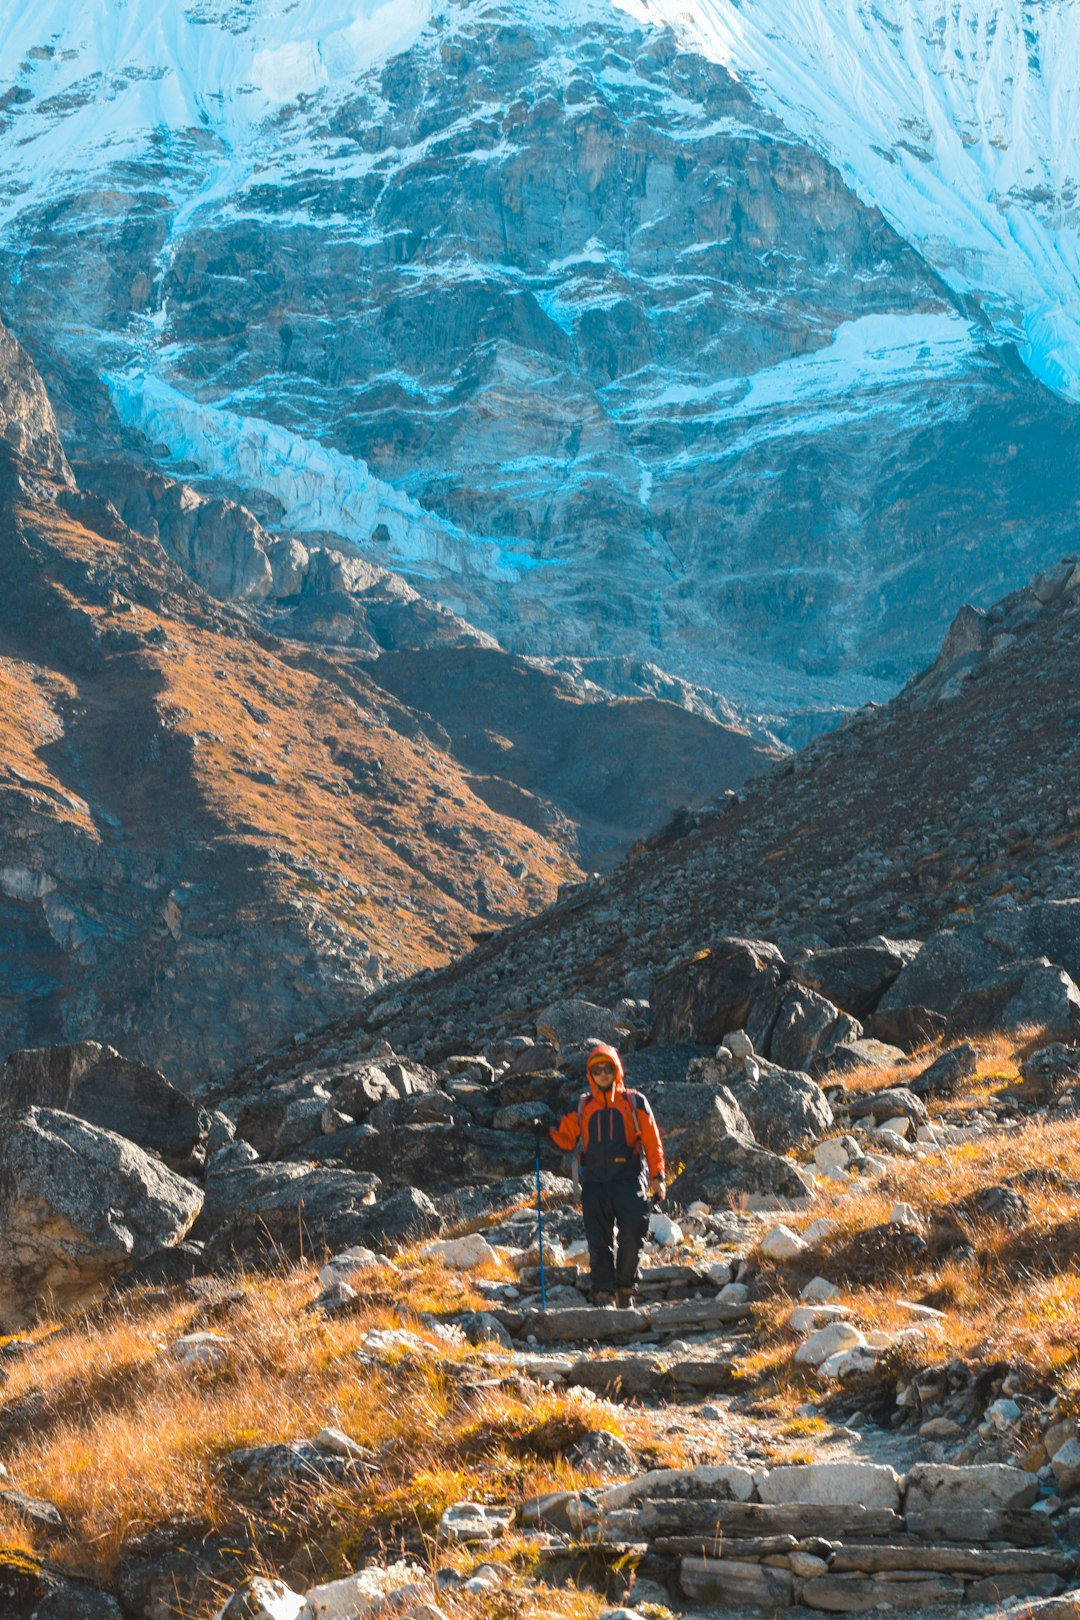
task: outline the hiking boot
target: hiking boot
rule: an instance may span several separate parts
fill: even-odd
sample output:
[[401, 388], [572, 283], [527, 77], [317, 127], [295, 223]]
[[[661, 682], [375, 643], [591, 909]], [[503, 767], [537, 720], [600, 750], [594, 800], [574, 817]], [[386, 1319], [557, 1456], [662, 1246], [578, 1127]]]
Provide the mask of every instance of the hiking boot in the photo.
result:
[[615, 1302], [617, 1308], [623, 1310], [632, 1308], [633, 1304], [633, 1291], [629, 1289], [616, 1289]]
[[615, 1306], [615, 1297], [613, 1293], [604, 1291], [593, 1292], [592, 1298], [592, 1302], [595, 1307], [602, 1308], [609, 1308]]

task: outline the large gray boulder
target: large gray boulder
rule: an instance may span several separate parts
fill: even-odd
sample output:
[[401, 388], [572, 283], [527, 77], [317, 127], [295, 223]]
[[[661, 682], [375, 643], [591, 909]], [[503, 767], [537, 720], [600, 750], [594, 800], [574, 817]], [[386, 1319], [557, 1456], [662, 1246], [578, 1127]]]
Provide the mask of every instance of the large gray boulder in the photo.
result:
[[657, 982], [650, 997], [654, 1015], [651, 1037], [653, 1043], [687, 1041], [718, 1044], [727, 1031], [748, 1027], [755, 1002], [769, 996], [789, 974], [779, 948], [765, 941], [727, 936], [667, 972]]
[[355, 1170], [376, 1173], [388, 1187], [418, 1187], [433, 1195], [450, 1194], [459, 1186], [500, 1180], [527, 1174], [534, 1163], [535, 1153], [532, 1135], [518, 1130], [496, 1130], [483, 1127], [436, 1123], [416, 1124], [408, 1123], [389, 1131], [352, 1140], [342, 1151], [339, 1162]]
[[783, 992], [765, 1052], [772, 1062], [784, 1069], [806, 1071], [816, 1059], [824, 1063], [835, 1049], [861, 1039], [863, 1032], [861, 1023], [814, 990], [798, 984], [789, 984]]
[[114, 1049], [90, 1040], [72, 1044], [20, 1050], [9, 1055], [0, 1071], [0, 1110], [39, 1107], [58, 1109], [131, 1140], [178, 1172], [188, 1174], [200, 1168], [205, 1161], [209, 1116], [151, 1066], [124, 1058]]
[[658, 1088], [649, 1095], [669, 1164], [686, 1163], [709, 1151], [730, 1136], [751, 1143], [754, 1138], [753, 1128], [732, 1092], [721, 1084], [710, 1083], [676, 1082]]
[[1066, 970], [1044, 957], [1021, 960], [998, 968], [986, 981], [960, 995], [949, 1010], [949, 1022], [953, 1031], [977, 1034], [999, 1031], [1008, 1033], [1037, 1028], [1052, 1038], [1071, 1039], [1080, 1032], [1080, 989]]
[[689, 1163], [675, 1181], [673, 1192], [683, 1205], [700, 1198], [720, 1208], [743, 1202], [750, 1208], [802, 1203], [814, 1197], [813, 1181], [791, 1161], [756, 1144], [729, 1134], [707, 1151]]
[[792, 977], [799, 983], [816, 992], [856, 1018], [862, 1019], [872, 1012], [897, 977], [918, 955], [921, 944], [915, 941], [895, 941], [883, 937], [862, 945], [834, 947], [817, 951], [792, 967]]
[[273, 1164], [255, 1163], [210, 1172], [206, 1179], [206, 1201], [193, 1235], [205, 1240], [207, 1261], [216, 1265], [234, 1259], [263, 1259], [273, 1255], [291, 1259], [339, 1251], [364, 1240], [380, 1185], [379, 1176], [345, 1169], [286, 1162]]
[[579, 998], [570, 998], [547, 1007], [537, 1018], [535, 1028], [540, 1040], [551, 1045], [559, 1052], [572, 1048], [588, 1047], [600, 1042], [610, 1044], [621, 1050], [627, 1044], [631, 1034], [630, 1026], [610, 1009]]
[[715, 1059], [701, 1059], [691, 1064], [691, 1076], [711, 1087], [721, 1086], [728, 1100], [736, 1104], [753, 1137], [775, 1152], [784, 1152], [812, 1142], [829, 1133], [835, 1125], [832, 1110], [819, 1084], [807, 1074], [782, 1068], [764, 1059], [755, 1059], [742, 1067]]
[[984, 907], [965, 920], [931, 934], [914, 960], [899, 975], [881, 1000], [880, 1010], [887, 1011], [916, 1006], [949, 1015], [960, 998], [994, 983], [997, 970], [1042, 957], [1066, 972], [1073, 981], [1080, 981], [1080, 900], [1040, 901], [1014, 907]]
[[183, 1240], [204, 1202], [201, 1191], [128, 1140], [58, 1110], [35, 1107], [5, 1114], [0, 1132], [0, 1332], [12, 1332], [33, 1323], [46, 1310], [67, 1311], [91, 1305], [138, 1261]]

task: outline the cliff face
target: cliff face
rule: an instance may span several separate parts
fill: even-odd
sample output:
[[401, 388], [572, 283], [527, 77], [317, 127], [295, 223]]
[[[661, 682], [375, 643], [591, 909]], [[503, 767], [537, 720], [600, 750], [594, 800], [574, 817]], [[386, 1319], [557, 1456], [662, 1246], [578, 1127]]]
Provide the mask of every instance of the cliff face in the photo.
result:
[[[703, 795], [770, 763], [777, 751], [735, 729], [656, 700], [589, 701], [563, 676], [527, 667], [384, 571], [324, 548], [275, 541], [246, 510], [118, 464], [86, 471], [84, 482], [113, 492], [129, 521], [108, 500], [77, 486], [59, 443], [44, 387], [25, 352], [0, 327], [0, 570], [0, 730], [0, 1048], [98, 1035], [188, 1081], [225, 1071], [285, 1034], [338, 1016], [384, 981], [447, 961], [481, 932], [542, 906], [586, 857], [610, 860], [692, 790]], [[498, 733], [493, 694], [529, 692]], [[600, 769], [622, 779], [623, 791], [599, 815]]]
[[[831, 145], [793, 111], [755, 57], [751, 88], [731, 75], [702, 19], [729, 6], [696, 7], [693, 37], [594, 0], [484, 0], [484, 4], [404, 7], [388, 35], [365, 10], [344, 30], [328, 14], [207, 8], [163, 34], [140, 4], [100, 27], [77, 8], [58, 53], [43, 36], [54, 8], [16, 8], [7, 24], [14, 78], [0, 135], [9, 193], [0, 225], [0, 297], [17, 331], [34, 341], [74, 454], [118, 446], [248, 504], [273, 531], [361, 553], [513, 649], [547, 657], [647, 661], [805, 734], [840, 704], [884, 697], [931, 653], [962, 596], [987, 605], [1069, 543], [1078, 492], [1076, 411], [1017, 360], [1013, 331], [977, 286], [962, 287], [890, 195], [879, 200], [848, 146]], [[907, 127], [883, 131], [875, 171], [914, 174]], [[866, 15], [868, 83], [886, 72], [894, 35]], [[776, 72], [796, 53], [799, 18], [787, 19]], [[743, 10], [751, 41], [767, 4]]]

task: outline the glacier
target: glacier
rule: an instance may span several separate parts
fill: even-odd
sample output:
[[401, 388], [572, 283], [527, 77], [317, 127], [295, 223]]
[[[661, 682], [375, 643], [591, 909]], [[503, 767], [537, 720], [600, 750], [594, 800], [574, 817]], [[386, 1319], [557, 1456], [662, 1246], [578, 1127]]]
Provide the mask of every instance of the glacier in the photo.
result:
[[903, 238], [915, 245], [955, 293], [978, 309], [1001, 339], [1015, 343], [1025, 364], [1046, 386], [1071, 399], [1080, 400], [1080, 11], [1078, 0], [690, 0], [612, 0], [641, 23], [667, 22], [682, 39], [742, 79], [788, 128], [829, 157], [861, 199], [876, 205]]

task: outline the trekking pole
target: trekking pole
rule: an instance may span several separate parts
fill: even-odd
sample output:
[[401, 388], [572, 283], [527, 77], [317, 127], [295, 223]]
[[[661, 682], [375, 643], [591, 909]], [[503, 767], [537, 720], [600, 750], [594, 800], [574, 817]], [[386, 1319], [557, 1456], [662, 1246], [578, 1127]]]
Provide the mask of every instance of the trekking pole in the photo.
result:
[[537, 1135], [535, 1147], [536, 1196], [540, 1291], [541, 1312], [546, 1313], [546, 1295], [542, 1215], [541, 1182], [540, 1141]]

